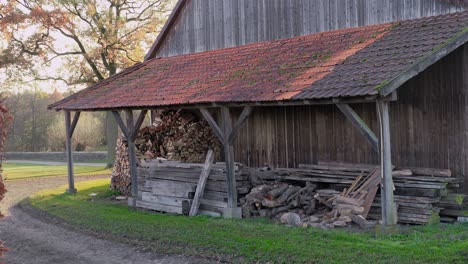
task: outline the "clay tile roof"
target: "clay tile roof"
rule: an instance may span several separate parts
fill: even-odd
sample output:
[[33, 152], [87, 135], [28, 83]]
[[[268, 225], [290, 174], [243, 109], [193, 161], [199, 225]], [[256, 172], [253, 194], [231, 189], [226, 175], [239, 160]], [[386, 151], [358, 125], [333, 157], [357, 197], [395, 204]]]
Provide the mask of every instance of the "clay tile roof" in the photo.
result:
[[57, 110], [89, 110], [131, 108], [147, 108], [159, 106], [172, 106], [203, 103], [229, 103], [268, 102], [286, 100], [308, 100], [377, 95], [388, 84], [395, 85], [404, 73], [410, 77], [416, 74], [412, 68], [422, 62], [427, 63], [427, 59], [449, 44], [456, 41], [458, 46], [463, 45], [468, 37], [468, 11], [459, 13], [380, 25], [340, 30], [274, 41], [261, 42], [239, 47], [223, 49], [165, 58], [156, 58], [138, 64], [48, 107]]

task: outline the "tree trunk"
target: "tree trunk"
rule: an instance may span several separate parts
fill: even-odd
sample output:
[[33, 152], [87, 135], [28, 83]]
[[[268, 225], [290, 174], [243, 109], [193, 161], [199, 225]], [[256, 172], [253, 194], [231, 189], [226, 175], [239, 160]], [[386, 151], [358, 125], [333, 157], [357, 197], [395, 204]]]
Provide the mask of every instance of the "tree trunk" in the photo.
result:
[[[112, 168], [114, 164], [116, 155], [116, 149], [119, 130], [118, 125], [112, 113], [113, 112], [108, 111], [107, 113], [106, 111], [106, 131], [107, 153], [107, 168]], [[116, 74], [117, 70], [115, 65], [112, 61], [108, 68], [109, 74], [109, 76], [112, 76]]]
[[113, 167], [114, 161], [115, 161], [116, 145], [117, 140], [118, 136], [118, 126], [116, 121], [111, 112], [107, 112], [106, 115], [106, 130], [107, 152], [108, 152], [107, 159], [107, 167], [109, 168]]

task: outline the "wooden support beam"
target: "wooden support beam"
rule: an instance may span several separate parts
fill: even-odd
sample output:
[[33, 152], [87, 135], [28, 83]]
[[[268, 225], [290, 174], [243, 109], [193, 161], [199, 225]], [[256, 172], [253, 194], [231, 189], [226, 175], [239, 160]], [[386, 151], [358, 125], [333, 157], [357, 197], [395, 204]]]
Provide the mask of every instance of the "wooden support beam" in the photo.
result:
[[78, 120], [80, 116], [80, 112], [76, 112], [73, 119], [73, 123], [71, 120], [71, 115], [70, 111], [65, 111], [65, 115], [66, 137], [66, 144], [67, 162], [68, 186], [67, 193], [76, 193], [77, 191], [74, 185], [73, 163], [72, 142], [72, 137], [77, 124]]
[[241, 217], [240, 208], [237, 207], [237, 193], [235, 173], [234, 153], [233, 148], [233, 143], [237, 135], [238, 131], [246, 121], [252, 111], [250, 106], [244, 108], [233, 128], [233, 126], [230, 111], [228, 107], [223, 106], [219, 108], [221, 111], [222, 129], [217, 123], [206, 108], [201, 108], [200, 111], [220, 141], [223, 146], [226, 166], [226, 173], [228, 200], [228, 206], [223, 214], [226, 217]]
[[200, 111], [202, 115], [208, 123], [212, 129], [215, 134], [222, 143], [225, 141], [224, 134], [223, 132], [216, 122], [212, 116], [206, 108], [201, 108]]
[[145, 119], [146, 115], [148, 111], [147, 110], [143, 110], [141, 111], [136, 123], [135, 124], [135, 128], [132, 132], [130, 136], [131, 140], [134, 141], [136, 140], [136, 138], [138, 135], [139, 130]]
[[206, 158], [197, 186], [197, 187], [191, 207], [189, 214], [189, 216], [195, 216], [198, 214], [198, 210], [200, 205], [200, 202], [203, 196], [206, 184], [213, 164], [214, 158], [213, 150], [209, 149]]
[[71, 138], [73, 135], [78, 121], [81, 113], [80, 111], [76, 111], [73, 120], [71, 124], [70, 129], [68, 133], [68, 136]]
[[229, 140], [228, 140], [230, 144], [233, 144], [239, 130], [243, 125], [246, 121], [250, 115], [252, 111], [252, 107], [251, 106], [247, 106], [245, 107], [244, 107], [242, 112], [233, 127], [232, 132], [229, 137]]
[[116, 121], [119, 126], [119, 127], [124, 135], [128, 140], [130, 133], [127, 128], [122, 119], [119, 112], [117, 111], [112, 111], [112, 115], [113, 114]]
[[126, 114], [126, 126], [121, 117], [119, 112], [113, 110], [112, 112], [119, 126], [127, 140], [128, 148], [128, 152], [130, 168], [131, 186], [131, 199], [127, 200], [129, 205], [135, 207], [136, 205], [136, 199], [138, 196], [138, 180], [137, 163], [135, 141], [136, 137], [141, 126], [144, 120], [148, 110], [142, 110], [135, 124], [134, 120], [133, 111], [131, 110], [125, 110]]
[[381, 189], [381, 193], [382, 219], [384, 226], [392, 226], [397, 224], [397, 214], [393, 191], [394, 191], [394, 187], [392, 175], [391, 147], [390, 134], [389, 104], [389, 103], [381, 100], [377, 100], [377, 110], [380, 128], [380, 153], [382, 182]]
[[379, 152], [379, 142], [377, 137], [375, 134], [359, 116], [348, 104], [336, 104], [337, 106], [346, 117], [359, 131], [369, 142], [374, 150], [374, 151]]

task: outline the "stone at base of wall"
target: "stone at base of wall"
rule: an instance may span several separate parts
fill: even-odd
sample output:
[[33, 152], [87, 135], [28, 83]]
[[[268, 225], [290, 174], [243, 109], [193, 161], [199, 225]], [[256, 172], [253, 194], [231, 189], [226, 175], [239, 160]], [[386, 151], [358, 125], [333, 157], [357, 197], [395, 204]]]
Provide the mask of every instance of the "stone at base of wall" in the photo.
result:
[[[67, 156], [65, 152], [8, 152], [5, 154], [5, 158], [11, 160], [37, 160], [58, 161], [67, 161]], [[73, 160], [76, 162], [81, 162], [101, 160], [107, 160], [107, 151], [94, 151], [92, 152], [73, 152]]]
[[134, 208], [136, 208], [136, 199], [135, 199], [132, 197], [128, 197], [127, 203], [129, 207]]
[[238, 219], [242, 218], [242, 211], [240, 207], [235, 207], [233, 208], [227, 207], [222, 209], [223, 213], [224, 214], [222, 214], [224, 218], [238, 218]]

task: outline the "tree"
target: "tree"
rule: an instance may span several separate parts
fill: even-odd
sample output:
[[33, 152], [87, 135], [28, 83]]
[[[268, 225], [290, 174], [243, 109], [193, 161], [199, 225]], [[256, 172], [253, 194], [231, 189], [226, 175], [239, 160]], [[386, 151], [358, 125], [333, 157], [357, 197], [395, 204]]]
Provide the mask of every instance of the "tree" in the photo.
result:
[[15, 118], [11, 126], [6, 147], [6, 151], [44, 151], [48, 150], [47, 141], [50, 127], [59, 115], [59, 113], [48, 111], [46, 106], [64, 97], [57, 90], [53, 93], [47, 93], [33, 87], [32, 90], [26, 90], [20, 93], [9, 93], [5, 103], [11, 113]]
[[[80, 87], [94, 83], [113, 75], [119, 70], [127, 67], [143, 59], [144, 52], [155, 38], [156, 32], [163, 23], [169, 8], [173, 6], [174, 0], [9, 0], [4, 4], [0, 4], [0, 32], [5, 46], [0, 55], [0, 66], [3, 70], [3, 74], [11, 80], [23, 81], [28, 77], [34, 80], [55, 81], [60, 81], [67, 84]], [[117, 126], [114, 122], [108, 122], [108, 145], [115, 143]]]

